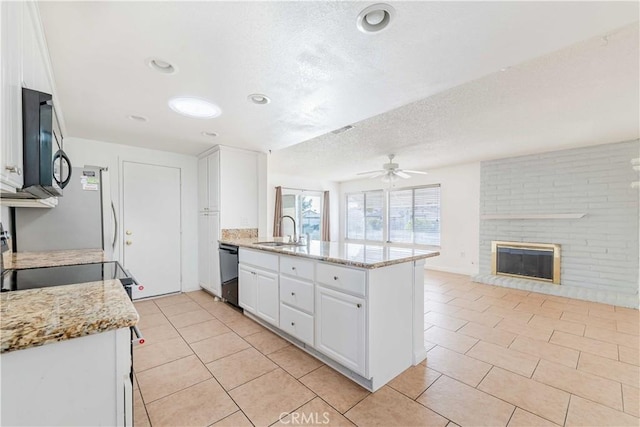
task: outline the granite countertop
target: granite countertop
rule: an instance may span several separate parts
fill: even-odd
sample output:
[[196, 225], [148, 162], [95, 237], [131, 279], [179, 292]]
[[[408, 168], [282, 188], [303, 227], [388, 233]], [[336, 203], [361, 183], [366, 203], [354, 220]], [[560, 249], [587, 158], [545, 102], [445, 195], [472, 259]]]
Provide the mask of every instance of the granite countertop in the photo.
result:
[[281, 238], [245, 238], [241, 239], [221, 239], [220, 243], [232, 244], [242, 247], [287, 255], [299, 256], [339, 264], [356, 267], [371, 269], [438, 256], [440, 252], [424, 249], [405, 248], [383, 244], [367, 244], [340, 242], [312, 241], [308, 245], [300, 246], [265, 246], [257, 244], [257, 242], [282, 241]]
[[119, 279], [101, 281], [19, 291], [0, 293], [0, 353], [24, 349], [28, 348], [122, 328], [134, 326], [139, 320], [138, 314]]
[[108, 261], [102, 249], [81, 249], [79, 250], [66, 250], [38, 252], [19, 252], [11, 254], [5, 262], [4, 269], [23, 269], [43, 267], [50, 267], [70, 265], [94, 263]]

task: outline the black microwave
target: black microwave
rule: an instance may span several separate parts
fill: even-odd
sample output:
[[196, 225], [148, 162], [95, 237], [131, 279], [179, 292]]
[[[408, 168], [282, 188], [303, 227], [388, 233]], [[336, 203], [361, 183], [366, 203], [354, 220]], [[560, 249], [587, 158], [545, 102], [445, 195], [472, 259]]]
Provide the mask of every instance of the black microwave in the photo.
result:
[[71, 165], [69, 159], [62, 149], [62, 139], [60, 134], [55, 132], [53, 128], [53, 122], [54, 114], [52, 96], [46, 93], [24, 88], [22, 92], [23, 154], [23, 162], [24, 182], [22, 192], [27, 193], [33, 198], [45, 198], [62, 196], [62, 190], [67, 184], [71, 177]]

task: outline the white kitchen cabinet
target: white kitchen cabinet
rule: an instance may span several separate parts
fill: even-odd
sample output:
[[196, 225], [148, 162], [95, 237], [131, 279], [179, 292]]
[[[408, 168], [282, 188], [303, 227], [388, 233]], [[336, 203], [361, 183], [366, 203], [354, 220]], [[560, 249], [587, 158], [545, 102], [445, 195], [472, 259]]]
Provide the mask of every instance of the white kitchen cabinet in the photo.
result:
[[273, 273], [265, 271], [256, 270], [257, 305], [257, 312], [256, 314], [275, 326], [279, 326], [279, 282], [277, 273]]
[[0, 161], [0, 179], [3, 192], [14, 192], [23, 186], [23, 180], [22, 169], [23, 165], [22, 130], [22, 66], [23, 44], [23, 28], [26, 12], [24, 2], [1, 2], [0, 42], [1, 85], [0, 90], [1, 109], [0, 136], [2, 143], [2, 149]]
[[257, 313], [257, 284], [256, 273], [254, 270], [240, 264], [238, 277], [239, 285], [239, 305], [246, 311], [255, 314]]
[[239, 264], [239, 306], [275, 326], [279, 326], [279, 295], [278, 276], [276, 272], [267, 271], [251, 266]]
[[133, 394], [131, 378], [131, 333], [128, 327], [35, 347], [4, 353], [0, 357], [2, 368], [2, 396], [0, 414], [0, 425], [36, 425], [59, 426], [81, 425], [90, 426], [132, 426]]
[[366, 374], [365, 358], [366, 354], [366, 314], [365, 299], [316, 285], [316, 302], [315, 323], [316, 327], [315, 348], [341, 364], [362, 376]]
[[279, 308], [280, 302], [279, 293], [278, 256], [260, 251], [254, 251], [241, 249], [239, 256], [239, 305], [246, 310], [273, 325], [279, 326]]
[[199, 182], [198, 191], [199, 211], [204, 212], [219, 211], [220, 207], [219, 198], [220, 172], [220, 155], [219, 151], [215, 151], [207, 156], [199, 159], [198, 166], [198, 178]]
[[199, 259], [198, 263], [199, 269], [199, 282], [201, 287], [218, 296], [221, 296], [221, 283], [219, 265], [218, 242], [220, 233], [219, 224], [219, 212], [204, 212], [199, 214], [199, 221], [198, 226], [200, 234], [198, 241], [198, 253]]

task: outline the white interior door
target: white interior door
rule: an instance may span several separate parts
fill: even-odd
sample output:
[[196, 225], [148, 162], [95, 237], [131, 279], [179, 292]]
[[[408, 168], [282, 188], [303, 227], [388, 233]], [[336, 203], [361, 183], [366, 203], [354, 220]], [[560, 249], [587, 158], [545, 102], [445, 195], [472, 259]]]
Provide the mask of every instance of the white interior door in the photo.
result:
[[141, 298], [181, 291], [181, 227], [180, 204], [180, 169], [169, 167], [130, 162], [123, 162], [123, 261], [126, 269], [133, 274], [141, 286], [135, 286], [133, 290], [133, 298]]

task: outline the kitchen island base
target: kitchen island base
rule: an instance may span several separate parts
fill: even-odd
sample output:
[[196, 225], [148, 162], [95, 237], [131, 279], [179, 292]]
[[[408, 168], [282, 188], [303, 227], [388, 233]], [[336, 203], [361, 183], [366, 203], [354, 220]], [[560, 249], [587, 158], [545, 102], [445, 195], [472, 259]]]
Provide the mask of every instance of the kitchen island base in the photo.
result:
[[375, 391], [413, 365], [417, 365], [426, 358], [423, 327], [424, 317], [424, 259], [414, 259], [385, 264], [370, 268], [274, 253], [240, 247], [239, 261], [239, 302], [246, 315], [369, 390]]

